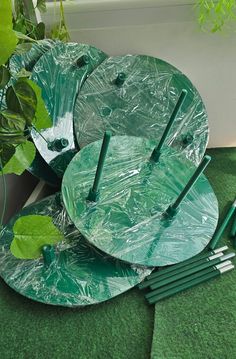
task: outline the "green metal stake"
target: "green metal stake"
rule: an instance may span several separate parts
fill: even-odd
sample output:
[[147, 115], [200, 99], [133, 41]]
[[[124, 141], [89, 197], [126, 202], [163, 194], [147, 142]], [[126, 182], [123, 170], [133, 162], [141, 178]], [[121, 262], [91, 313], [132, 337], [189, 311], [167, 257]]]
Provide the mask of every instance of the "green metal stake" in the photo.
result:
[[155, 283], [151, 284], [150, 287], [153, 290], [157, 289], [163, 286], [174, 282], [187, 276], [195, 273], [212, 266], [228, 260], [234, 257], [235, 253], [233, 252], [229, 253], [217, 258], [209, 260], [205, 260], [205, 262], [201, 263], [197, 266], [193, 265], [194, 266], [190, 266], [184, 271], [175, 273], [170, 277], [163, 279], [159, 280], [157, 279]]
[[223, 251], [229, 249], [227, 248], [229, 247], [225, 246], [218, 250], [218, 249], [211, 251], [209, 251], [203, 254], [194, 257], [182, 262], [175, 265], [172, 265], [168, 267], [158, 271], [154, 272], [146, 278], [143, 282], [138, 285], [139, 289], [143, 289], [148, 287], [159, 280], [161, 280], [165, 278], [170, 277], [178, 272], [187, 270], [189, 266], [197, 266], [203, 263], [208, 260], [214, 259], [218, 257], [223, 255]]
[[[171, 217], [173, 217], [177, 212], [179, 206], [196, 182], [202, 173], [209, 163], [212, 157], [205, 155], [202, 161], [189, 181], [184, 188], [172, 206], [171, 204], [166, 211], [166, 214]], [[210, 248], [213, 249], [215, 248]]]
[[199, 278], [218, 269], [224, 268], [226, 266], [233, 263], [230, 261], [226, 261], [224, 262], [219, 264], [211, 267], [209, 267], [193, 274], [185, 277], [175, 282], [170, 283], [162, 287], [152, 291], [146, 294], [145, 297], [146, 298], [148, 299], [155, 296], [167, 291], [167, 290], [172, 289], [178, 287], [183, 284], [191, 281], [197, 278]]
[[235, 216], [232, 226], [230, 234], [230, 236], [234, 238], [235, 236], [236, 238], [236, 216]]
[[208, 280], [212, 279], [233, 269], [234, 269], [234, 264], [230, 264], [222, 268], [216, 270], [193, 280], [189, 282], [183, 284], [177, 287], [175, 287], [160, 294], [152, 297], [148, 299], [149, 304], [153, 304], [160, 300], [161, 300], [174, 295], [180, 292], [193, 287]]
[[106, 156], [110, 140], [112, 134], [110, 131], [106, 131], [103, 138], [103, 142], [102, 145], [98, 162], [98, 164], [94, 180], [93, 186], [90, 190], [87, 199], [88, 201], [97, 202], [97, 201], [99, 197], [99, 186], [105, 161]]
[[187, 93], [188, 92], [184, 89], [183, 89], [179, 97], [174, 109], [172, 113], [169, 121], [161, 138], [159, 143], [154, 149], [151, 155], [150, 160], [156, 163], [158, 162], [161, 155], [161, 151], [165, 141], [176, 118], [179, 111], [186, 97]]
[[236, 199], [232, 204], [232, 205], [226, 215], [223, 222], [220, 227], [214, 235], [210, 243], [209, 247], [210, 249], [214, 249], [216, 246], [222, 235], [228, 224], [234, 213], [236, 209]]

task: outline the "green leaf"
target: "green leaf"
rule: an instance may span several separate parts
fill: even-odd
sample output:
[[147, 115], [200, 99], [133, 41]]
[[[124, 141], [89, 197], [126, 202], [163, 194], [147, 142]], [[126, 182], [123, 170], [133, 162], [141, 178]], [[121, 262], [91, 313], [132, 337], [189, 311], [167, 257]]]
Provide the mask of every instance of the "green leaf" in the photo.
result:
[[9, 0], [1, 0], [0, 5], [0, 26], [3, 30], [6, 27], [11, 27], [12, 25], [12, 8], [11, 1]]
[[7, 61], [14, 51], [17, 44], [17, 38], [13, 30], [12, 29], [12, 12], [11, 1], [9, 0], [1, 0], [0, 3], [0, 57], [0, 66], [6, 63]]
[[0, 89], [4, 89], [5, 87], [8, 83], [10, 79], [10, 75], [11, 76], [9, 71], [5, 66], [1, 66], [0, 69]]
[[41, 130], [52, 126], [52, 122], [48, 112], [45, 106], [45, 104], [42, 98], [42, 94], [41, 96], [42, 91], [40, 87], [34, 82], [32, 80], [26, 79], [24, 81], [31, 86], [35, 93], [37, 98], [37, 106], [35, 116], [35, 118], [33, 122], [37, 130]]
[[22, 259], [35, 259], [41, 257], [42, 253], [42, 247], [45, 245], [54, 245], [63, 239], [63, 235], [55, 226], [52, 221], [52, 218], [48, 216], [36, 215], [27, 215], [29, 216], [20, 217], [15, 223], [13, 228], [14, 236], [10, 249], [12, 254], [17, 258]]
[[35, 93], [31, 86], [25, 81], [21, 79], [20, 79], [12, 86], [11, 86], [7, 89], [6, 96], [6, 100], [7, 106], [10, 110], [14, 112], [19, 113], [24, 117], [26, 118], [27, 125], [29, 125], [30, 126], [34, 118], [37, 106], [37, 98]]
[[33, 43], [32, 42], [28, 42], [26, 43], [22, 43], [17, 45], [14, 52], [17, 55], [21, 55], [29, 51], [32, 47]]
[[14, 33], [9, 28], [8, 32], [7, 29], [5, 30], [0, 30], [0, 50], [1, 48], [0, 55], [0, 66], [6, 63], [7, 61], [13, 53], [17, 44], [17, 39]]
[[[15, 147], [11, 144], [1, 144], [0, 147], [0, 153], [1, 163], [3, 167], [7, 164], [10, 159], [11, 159], [15, 152]], [[1, 175], [2, 173], [2, 172], [0, 173]]]
[[26, 122], [25, 118], [19, 114], [8, 110], [3, 110], [5, 111], [0, 112], [0, 131], [3, 130], [1, 131], [17, 132], [21, 132], [23, 133], [25, 128]]
[[15, 153], [3, 168], [3, 174], [11, 174], [13, 173], [17, 175], [20, 175], [30, 166], [34, 159], [36, 154], [36, 150], [34, 145], [33, 143], [29, 141], [25, 141], [25, 142], [19, 145], [15, 148]]
[[39, 11], [44, 12], [46, 12], [46, 1], [44, 0], [37, 0], [37, 4], [36, 7], [37, 7]]
[[25, 118], [23, 118], [20, 114], [12, 112], [8, 110], [3, 110], [5, 111], [0, 112], [0, 143], [7, 143], [16, 144], [21, 143], [25, 141], [25, 137], [24, 133], [26, 122]]

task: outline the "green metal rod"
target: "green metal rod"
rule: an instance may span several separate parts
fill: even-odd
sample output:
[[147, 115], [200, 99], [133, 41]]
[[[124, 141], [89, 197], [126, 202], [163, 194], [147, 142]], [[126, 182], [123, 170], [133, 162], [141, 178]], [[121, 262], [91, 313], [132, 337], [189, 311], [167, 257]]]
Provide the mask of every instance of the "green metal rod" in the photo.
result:
[[195, 273], [200, 271], [204, 269], [220, 263], [229, 259], [235, 256], [235, 253], [230, 253], [217, 258], [211, 260], [207, 260], [203, 263], [197, 266], [191, 267], [184, 271], [173, 275], [172, 276], [162, 280], [156, 280], [156, 283], [150, 285], [151, 289], [154, 290], [168, 284], [176, 281], [187, 276]]
[[110, 139], [112, 135], [110, 131], [106, 131], [104, 135], [101, 149], [98, 162], [97, 168], [95, 176], [93, 185], [89, 192], [87, 199], [89, 201], [97, 202], [99, 195], [99, 185], [101, 180], [102, 174], [103, 169], [108, 148], [110, 140]]
[[182, 191], [176, 200], [173, 205], [169, 206], [166, 212], [167, 214], [171, 216], [175, 215], [177, 211], [179, 206], [189, 192], [192, 188], [202, 173], [209, 163], [211, 159], [211, 157], [207, 155], [203, 157], [203, 159], [194, 173]]
[[232, 226], [230, 236], [232, 237], [236, 237], [236, 216], [235, 216]]
[[[183, 284], [189, 282], [193, 280], [201, 277], [209, 273], [214, 272], [217, 268], [217, 266], [212, 266], [201, 271], [185, 277], [177, 281], [166, 285], [153, 291], [152, 291], [145, 295], [145, 298], [148, 299], [155, 296], [165, 292], [168, 290], [178, 287]], [[223, 267], [232, 263], [229, 261], [227, 261], [220, 264]]]
[[169, 266], [161, 270], [156, 271], [147, 276], [145, 282], [141, 283], [139, 286], [139, 287], [143, 284], [147, 282], [151, 279], [158, 278], [165, 276], [168, 274], [173, 275], [170, 273], [172, 273], [181, 268], [183, 268], [191, 264], [198, 262], [203, 259], [219, 253], [221, 253], [228, 249], [228, 247], [226, 246], [222, 246], [224, 247], [218, 248], [215, 250], [209, 251], [193, 257], [189, 259], [174, 265]]
[[[187, 261], [183, 262], [160, 271], [155, 272], [149, 276], [148, 276], [146, 280], [139, 285], [139, 289], [143, 289], [148, 287], [153, 284], [155, 284], [158, 280], [160, 281], [167, 278], [171, 277], [176, 274], [185, 271], [189, 268], [193, 268], [208, 261], [219, 257], [223, 255], [223, 252], [217, 252], [216, 254], [215, 251], [213, 251], [205, 253], [202, 255]], [[225, 247], [221, 247], [224, 249], [224, 248], [228, 248], [226, 245]]]
[[204, 282], [214, 278], [233, 269], [235, 267], [231, 264], [230, 264], [219, 270], [216, 270], [198, 278], [174, 288], [166, 291], [158, 295], [152, 297], [148, 299], [149, 304], [153, 304], [161, 300], [174, 295], [180, 292], [193, 287]]
[[184, 89], [183, 89], [179, 97], [174, 109], [172, 113], [169, 121], [161, 138], [159, 143], [154, 149], [151, 155], [150, 160], [155, 161], [153, 162], [157, 163], [160, 157], [162, 148], [167, 137], [173, 124], [182, 105], [186, 97], [187, 93], [188, 92]]
[[213, 237], [209, 245], [210, 250], [211, 249], [214, 249], [217, 245], [221, 237], [227, 226], [235, 211], [236, 207], [236, 199], [232, 204], [232, 205], [226, 215], [220, 227], [216, 232]]

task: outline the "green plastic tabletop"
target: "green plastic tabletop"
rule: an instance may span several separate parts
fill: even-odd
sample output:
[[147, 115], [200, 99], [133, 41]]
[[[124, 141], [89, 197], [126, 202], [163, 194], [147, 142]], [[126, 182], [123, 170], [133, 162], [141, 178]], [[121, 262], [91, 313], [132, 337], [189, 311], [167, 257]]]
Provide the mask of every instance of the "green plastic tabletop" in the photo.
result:
[[64, 175], [62, 183], [62, 194], [65, 206], [72, 221], [89, 242], [104, 252], [119, 259], [132, 263], [149, 266], [163, 266], [178, 263], [198, 254], [207, 246], [217, 226], [218, 214], [218, 203], [212, 188], [204, 175], [201, 175], [181, 204], [176, 216], [170, 219], [164, 215], [167, 209], [176, 199], [196, 169], [194, 165], [181, 154], [171, 147], [164, 147], [159, 163], [154, 163], [149, 160], [155, 145], [154, 141], [136, 137], [124, 136], [115, 136], [111, 139], [104, 165], [100, 188], [100, 196], [97, 202], [89, 202], [87, 198], [95, 176], [101, 144], [99, 140], [86, 146], [73, 158]]
[[110, 130], [115, 135], [126, 135], [142, 137], [153, 139], [158, 142], [170, 117], [180, 92], [184, 89], [189, 93], [167, 139], [167, 143], [173, 146], [187, 158], [197, 164], [202, 160], [208, 140], [208, 120], [206, 110], [200, 95], [189, 79], [175, 67], [164, 61], [147, 55], [127, 55], [123, 56], [110, 57], [100, 64], [86, 81], [77, 98], [74, 111], [74, 125], [76, 138], [80, 148], [94, 141], [101, 139], [105, 130]]

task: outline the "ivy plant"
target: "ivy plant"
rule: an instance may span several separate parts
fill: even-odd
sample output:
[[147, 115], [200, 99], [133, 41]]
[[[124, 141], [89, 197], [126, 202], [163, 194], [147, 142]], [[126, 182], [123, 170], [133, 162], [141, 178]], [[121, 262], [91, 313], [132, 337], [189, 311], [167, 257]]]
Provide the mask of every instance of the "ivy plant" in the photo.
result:
[[210, 0], [197, 0], [196, 5], [198, 13], [198, 21], [203, 31], [209, 31], [214, 33], [222, 30], [226, 26], [231, 24], [236, 18], [236, 0], [218, 0], [214, 1]]

